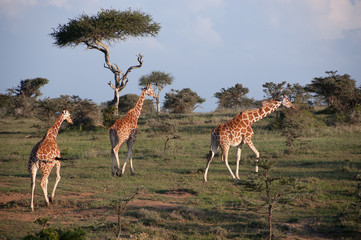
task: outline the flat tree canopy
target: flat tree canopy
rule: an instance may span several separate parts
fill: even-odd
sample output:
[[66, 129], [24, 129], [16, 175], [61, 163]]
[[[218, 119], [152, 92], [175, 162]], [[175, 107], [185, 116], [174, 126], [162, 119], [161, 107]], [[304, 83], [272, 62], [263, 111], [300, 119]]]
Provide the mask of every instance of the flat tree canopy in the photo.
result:
[[171, 89], [171, 93], [166, 93], [165, 97], [164, 108], [168, 110], [173, 113], [186, 113], [193, 112], [200, 105], [196, 105], [197, 103], [200, 104], [206, 101], [204, 99], [197, 95], [197, 93], [192, 91], [190, 88], [185, 88], [181, 90], [177, 90]]
[[223, 88], [222, 88], [220, 92], [216, 92], [214, 95], [218, 100], [218, 106], [222, 108], [231, 108], [248, 107], [255, 101], [251, 98], [246, 97], [249, 91], [249, 89], [242, 86], [244, 85], [238, 83], [234, 86], [227, 89]]
[[130, 9], [123, 11], [113, 10], [115, 9], [107, 10], [101, 9], [96, 15], [90, 16], [84, 13], [80, 17], [73, 19], [69, 19], [68, 24], [60, 25], [50, 34], [55, 40], [54, 44], [60, 48], [67, 47], [75, 47], [81, 44], [85, 44], [88, 49], [93, 49], [103, 52], [105, 59], [105, 63], [104, 67], [110, 70], [114, 75], [115, 85], [110, 81], [108, 84], [114, 91], [113, 105], [115, 114], [118, 115], [118, 109], [120, 92], [125, 88], [128, 82], [128, 74], [134, 69], [142, 67], [143, 61], [143, 57], [140, 53], [137, 58], [139, 64], [134, 66], [129, 67], [125, 73], [115, 64], [111, 63], [108, 44], [117, 41], [124, 41], [131, 37], [142, 37], [151, 36], [155, 37], [158, 33], [160, 29], [159, 23], [153, 21], [151, 16], [140, 11], [134, 11]]
[[53, 33], [50, 34], [55, 40], [54, 44], [60, 47], [74, 47], [82, 43], [84, 43], [89, 46], [105, 40], [110, 43], [117, 40], [125, 40], [129, 37], [137, 37], [156, 36], [160, 29], [160, 25], [152, 20], [151, 16], [140, 11], [134, 11], [130, 9], [122, 12], [114, 9], [108, 10], [103, 9], [93, 16], [89, 16], [84, 13], [79, 17], [75, 19], [70, 19], [68, 23], [63, 25], [59, 24], [57, 28], [53, 29]]
[[166, 85], [168, 85], [172, 84], [174, 78], [171, 74], [163, 72], [157, 71], [153, 71], [153, 72], [147, 75], [143, 75], [139, 80], [139, 85], [141, 86], [145, 86], [149, 83], [151, 83], [154, 91], [155, 91], [156, 97], [157, 111], [159, 114], [160, 110], [160, 94], [163, 89]]

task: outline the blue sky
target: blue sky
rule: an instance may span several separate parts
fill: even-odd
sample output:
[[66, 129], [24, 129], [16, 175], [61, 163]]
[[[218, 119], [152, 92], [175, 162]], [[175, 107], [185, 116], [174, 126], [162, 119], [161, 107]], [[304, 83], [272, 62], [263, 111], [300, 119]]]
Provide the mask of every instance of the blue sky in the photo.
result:
[[264, 96], [262, 84], [272, 81], [276, 83], [282, 82], [308, 84], [315, 77], [325, 76], [325, 71], [337, 69], [339, 74], [348, 74], [357, 81], [357, 87], [361, 86], [361, 0], [185, 0], [181, 1], [157, 0], [0, 0], [0, 92], [5, 93], [8, 88], [15, 87], [24, 79], [43, 77], [50, 80], [49, 84], [42, 88], [43, 96], [52, 98], [67, 94], [87, 98], [99, 103], [113, 99], [113, 90], [106, 84], [113, 79], [113, 74], [103, 67], [104, 59], [103, 54], [95, 50], [86, 50], [84, 46], [60, 49], [54, 46], [49, 33], [60, 24], [64, 24], [84, 13], [91, 15], [95, 14], [101, 9], [113, 9], [124, 10], [130, 8], [150, 14], [156, 22], [160, 23], [162, 29], [156, 38], [129, 39], [128, 41], [113, 43], [110, 49], [111, 61], [116, 64], [125, 72], [129, 66], [137, 64], [136, 55], [140, 52], [144, 57], [144, 63], [142, 68], [134, 70], [129, 74], [129, 84], [121, 94], [140, 93], [138, 82], [140, 77], [154, 71], [162, 71], [174, 75], [174, 83], [164, 89], [163, 94], [173, 89], [190, 88], [207, 100], [199, 110], [205, 112], [214, 110], [218, 105], [213, 93], [240, 83], [250, 90], [248, 97], [262, 100]]

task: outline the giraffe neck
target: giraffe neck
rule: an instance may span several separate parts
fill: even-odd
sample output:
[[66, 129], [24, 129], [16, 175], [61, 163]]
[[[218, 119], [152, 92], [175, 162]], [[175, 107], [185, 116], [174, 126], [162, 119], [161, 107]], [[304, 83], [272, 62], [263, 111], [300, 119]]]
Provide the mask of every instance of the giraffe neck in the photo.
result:
[[146, 90], [144, 89], [141, 94], [132, 112], [133, 112], [135, 118], [138, 119], [141, 113], [144, 102], [146, 95]]
[[257, 109], [256, 109], [258, 116], [259, 117], [254, 117], [251, 121], [252, 123], [262, 119], [272, 113], [281, 106], [282, 101], [277, 101], [273, 100], [273, 101]]
[[60, 114], [58, 118], [56, 120], [54, 124], [48, 131], [46, 137], [48, 137], [56, 139], [59, 130], [61, 125], [64, 120], [63, 118], [63, 114]]

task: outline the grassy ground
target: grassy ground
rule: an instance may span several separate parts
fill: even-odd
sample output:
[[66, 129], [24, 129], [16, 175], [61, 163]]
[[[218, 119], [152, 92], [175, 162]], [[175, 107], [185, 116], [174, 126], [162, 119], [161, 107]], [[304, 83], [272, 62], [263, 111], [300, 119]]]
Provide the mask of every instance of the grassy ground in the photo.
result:
[[[40, 184], [40, 174], [38, 173], [35, 198], [35, 213], [29, 212], [30, 190], [30, 181], [27, 170], [28, 157], [32, 148], [43, 136], [47, 128], [40, 122], [33, 120], [0, 119], [0, 239], [20, 239], [31, 233], [39, 232], [42, 227], [34, 222], [37, 218], [48, 218], [50, 227], [69, 229], [80, 227], [85, 230], [88, 239], [115, 239], [119, 231], [117, 206], [124, 204], [128, 198], [138, 191], [137, 195], [128, 204], [125, 212], [120, 214], [121, 232], [120, 237], [126, 239], [263, 239], [268, 236], [265, 200], [262, 193], [250, 190], [245, 183], [251, 180], [257, 181], [263, 173], [254, 174], [254, 155], [248, 147], [243, 148], [240, 172], [241, 181], [233, 181], [218, 155], [212, 163], [208, 176], [208, 182], [204, 185], [202, 174], [209, 148], [211, 131], [218, 123], [232, 118], [233, 114], [172, 115], [170, 120], [140, 118], [140, 130], [133, 151], [133, 160], [136, 176], [131, 176], [128, 166], [124, 177], [111, 177], [110, 143], [108, 133], [104, 128], [91, 132], [77, 132], [61, 131], [58, 136], [58, 143], [63, 157], [71, 159], [62, 162], [61, 179], [56, 194], [55, 201], [51, 206], [46, 207]], [[274, 204], [274, 237], [280, 239], [361, 239], [361, 212], [357, 186], [360, 182], [356, 177], [361, 171], [361, 126], [325, 128], [307, 131], [297, 144], [293, 153], [285, 156], [285, 138], [278, 132], [265, 130], [266, 118], [255, 124], [253, 141], [263, 158], [272, 157], [276, 162], [271, 173], [274, 177], [294, 178], [297, 188]], [[164, 152], [164, 145], [167, 136], [156, 129], [156, 122], [170, 122], [175, 128]], [[230, 155], [231, 168], [235, 169], [236, 150], [232, 149]], [[52, 172], [49, 182], [49, 192], [51, 192], [56, 176]], [[125, 151], [123, 147], [119, 157], [124, 161]], [[276, 186], [276, 192], [283, 186]]]

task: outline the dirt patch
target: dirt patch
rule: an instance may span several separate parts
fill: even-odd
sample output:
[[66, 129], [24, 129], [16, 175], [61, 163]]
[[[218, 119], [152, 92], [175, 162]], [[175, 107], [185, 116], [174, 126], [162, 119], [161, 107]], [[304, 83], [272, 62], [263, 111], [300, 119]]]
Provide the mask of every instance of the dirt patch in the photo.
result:
[[[37, 195], [35, 199], [35, 212], [30, 212], [29, 206], [31, 194], [14, 193], [6, 194], [0, 193], [0, 221], [15, 220], [13, 221], [33, 222], [38, 218], [48, 217], [52, 221], [59, 221], [65, 224], [70, 224], [79, 221], [85, 221], [88, 219], [104, 219], [112, 221], [116, 220], [115, 215], [110, 217], [109, 212], [111, 211], [109, 206], [88, 209], [83, 206], [88, 205], [97, 200], [89, 198], [96, 193], [94, 192], [87, 192], [83, 193], [73, 193], [65, 195], [57, 196], [54, 203], [47, 207], [42, 195]], [[128, 203], [127, 207], [130, 209], [144, 208], [165, 209], [172, 209], [176, 208], [180, 205], [178, 200], [192, 196], [192, 194], [187, 191], [179, 190], [171, 190], [163, 192], [164, 193], [160, 195], [175, 199], [168, 202], [164, 202], [160, 200], [151, 200], [157, 198], [157, 194], [143, 194], [138, 198], [134, 199]]]
[[[319, 222], [315, 220], [311, 219], [304, 219], [296, 223], [289, 223], [285, 225], [289, 228], [286, 239], [288, 240], [295, 239], [295, 236], [297, 236], [296, 240], [297, 239], [302, 240], [320, 240], [333, 239], [325, 236], [325, 235], [314, 233], [311, 226], [316, 226]], [[313, 232], [312, 237], [307, 234], [310, 233]]]
[[30, 203], [30, 199], [31, 195], [29, 194], [16, 193], [6, 194], [0, 193], [0, 204], [3, 205], [8, 203], [9, 202], [13, 201], [17, 201], [21, 200], [25, 198], [29, 199], [29, 203]]
[[165, 209], [169, 209], [177, 207], [177, 204], [161, 202], [162, 201], [158, 201], [139, 199], [135, 199], [129, 203], [128, 206], [130, 208], [150, 208]]
[[187, 198], [189, 197], [198, 195], [199, 194], [195, 191], [191, 189], [184, 189], [183, 188], [179, 189], [163, 190], [157, 191], [157, 193], [172, 197], [181, 198]]

